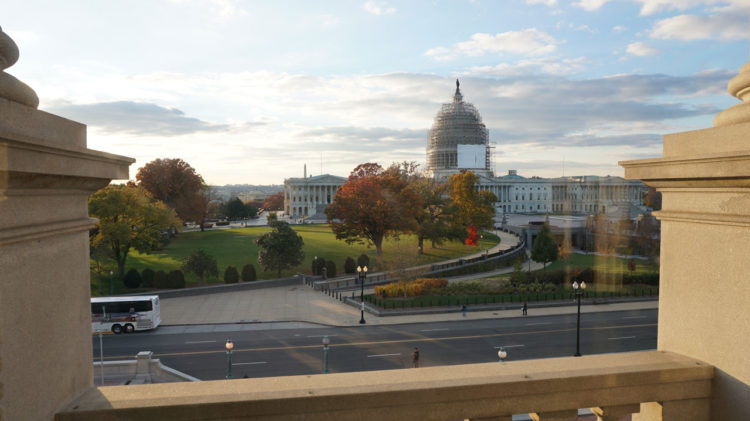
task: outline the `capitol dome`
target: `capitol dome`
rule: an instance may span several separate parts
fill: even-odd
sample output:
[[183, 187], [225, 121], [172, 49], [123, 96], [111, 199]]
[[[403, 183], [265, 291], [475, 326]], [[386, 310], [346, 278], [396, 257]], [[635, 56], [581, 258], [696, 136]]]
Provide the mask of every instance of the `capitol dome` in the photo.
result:
[[488, 131], [478, 111], [472, 104], [464, 102], [459, 86], [460, 81], [456, 80], [456, 89], [452, 103], [443, 104], [428, 134], [427, 161], [427, 172], [436, 177], [441, 177], [456, 173], [463, 169], [469, 169], [476, 172], [489, 172], [490, 166], [490, 157], [488, 147]]

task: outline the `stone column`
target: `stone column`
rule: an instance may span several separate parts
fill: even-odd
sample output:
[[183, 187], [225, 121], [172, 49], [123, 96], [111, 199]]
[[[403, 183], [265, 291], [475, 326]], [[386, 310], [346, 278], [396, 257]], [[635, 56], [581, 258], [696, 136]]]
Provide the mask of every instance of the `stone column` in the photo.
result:
[[713, 384], [710, 420], [746, 419], [750, 411], [750, 359], [747, 355], [750, 339], [747, 330], [750, 325], [750, 257], [750, 128], [750, 62], [742, 67], [739, 74], [729, 82], [729, 92], [744, 102], [719, 113], [714, 120], [713, 128], [664, 136], [662, 158], [621, 162], [627, 179], [638, 179], [662, 192], [662, 210], [654, 213], [661, 221], [661, 251], [658, 349], [678, 353], [702, 360], [717, 368]]
[[132, 159], [86, 149], [86, 126], [36, 109], [39, 100], [33, 90], [3, 71], [18, 59], [18, 50], [14, 42], [0, 29], [0, 363], [0, 420], [39, 420], [52, 419], [57, 409], [93, 385], [93, 366], [92, 362], [88, 231], [96, 222], [87, 215], [88, 196], [114, 179], [126, 179]]

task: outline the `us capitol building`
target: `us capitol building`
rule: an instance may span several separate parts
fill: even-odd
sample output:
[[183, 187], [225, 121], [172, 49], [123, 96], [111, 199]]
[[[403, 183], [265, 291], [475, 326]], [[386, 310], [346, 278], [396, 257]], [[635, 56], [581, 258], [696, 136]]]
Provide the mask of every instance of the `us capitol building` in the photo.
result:
[[[426, 174], [438, 180], [445, 180], [452, 175], [465, 170], [473, 171], [479, 178], [479, 190], [491, 191], [497, 198], [495, 205], [497, 214], [514, 213], [545, 213], [578, 215], [603, 214], [614, 219], [626, 218], [633, 219], [646, 211], [642, 202], [642, 195], [646, 188], [641, 182], [613, 176], [578, 176], [553, 178], [525, 177], [518, 175], [515, 169], [502, 176], [495, 176], [491, 169], [491, 151], [489, 143], [489, 133], [477, 109], [471, 104], [464, 101], [458, 79], [452, 102], [442, 105], [428, 134]], [[307, 177], [306, 167], [302, 178], [289, 178], [284, 181], [284, 208], [286, 215], [292, 218], [325, 220], [324, 210], [332, 201], [339, 186], [345, 183], [347, 178], [327, 174]]]

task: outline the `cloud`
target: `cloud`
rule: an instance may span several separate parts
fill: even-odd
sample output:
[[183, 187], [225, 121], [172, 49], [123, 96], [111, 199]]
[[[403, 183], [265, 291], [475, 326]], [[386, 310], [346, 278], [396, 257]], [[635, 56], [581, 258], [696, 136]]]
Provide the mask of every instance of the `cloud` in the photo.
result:
[[719, 13], [707, 16], [687, 15], [681, 15], [668, 18], [657, 21], [650, 32], [650, 37], [658, 39], [673, 39], [690, 41], [704, 39], [711, 39], [723, 41], [743, 40], [747, 39], [750, 19], [750, 7], [741, 9], [724, 9]]
[[138, 135], [175, 136], [198, 132], [214, 132], [229, 131], [232, 126], [225, 124], [218, 124], [206, 122], [196, 118], [188, 117], [178, 109], [162, 107], [151, 103], [141, 103], [129, 101], [119, 101], [88, 104], [52, 103], [48, 110], [59, 115], [99, 128], [105, 133], [122, 133]]
[[373, 0], [367, 0], [362, 6], [365, 11], [374, 15], [381, 16], [381, 15], [394, 14], [396, 11], [396, 9], [392, 7], [388, 7], [387, 2], [383, 1]]
[[559, 75], [579, 73], [585, 69], [585, 65], [588, 60], [584, 57], [562, 59], [554, 57], [548, 58], [537, 58], [522, 60], [515, 64], [503, 63], [493, 66], [473, 66], [464, 74], [471, 75], [499, 76], [525, 75], [531, 73], [535, 73], [539, 72], [547, 74]]
[[477, 33], [471, 36], [470, 40], [457, 43], [450, 47], [436, 47], [429, 50], [424, 54], [437, 60], [450, 60], [462, 56], [481, 56], [487, 54], [494, 54], [509, 53], [521, 55], [543, 55], [555, 51], [556, 45], [562, 43], [548, 34], [533, 28], [520, 31], [512, 31], [495, 34]]
[[618, 33], [626, 31], [628, 28], [624, 26], [619, 25], [615, 25], [617, 26], [612, 27], [612, 31]]
[[580, 0], [579, 2], [573, 3], [573, 5], [582, 8], [587, 11], [595, 11], [601, 8], [605, 4], [611, 0]]
[[551, 7], [556, 5], [557, 4], [557, 0], [526, 0], [526, 4], [533, 5], [538, 4], [542, 4]]
[[660, 50], [650, 47], [643, 42], [633, 42], [627, 46], [627, 53], [633, 55], [641, 57], [650, 56], [656, 55], [660, 53]]

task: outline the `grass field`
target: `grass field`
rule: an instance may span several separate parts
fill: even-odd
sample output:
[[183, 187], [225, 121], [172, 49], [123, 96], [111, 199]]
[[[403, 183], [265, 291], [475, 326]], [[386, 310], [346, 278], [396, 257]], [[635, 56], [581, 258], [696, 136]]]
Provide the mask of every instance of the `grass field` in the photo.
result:
[[[363, 252], [370, 256], [372, 270], [388, 269], [398, 265], [403, 267], [444, 260], [477, 252], [493, 246], [500, 240], [492, 234], [485, 233], [478, 247], [472, 247], [456, 242], [448, 242], [437, 248], [432, 248], [429, 242], [424, 243], [424, 255], [417, 257], [417, 244], [415, 236], [401, 236], [400, 241], [390, 240], [384, 242], [382, 259], [378, 260], [374, 249], [358, 244], [347, 244], [343, 241], [336, 240], [328, 225], [296, 225], [292, 227], [303, 237], [305, 258], [302, 264], [295, 268], [282, 272], [282, 276], [290, 276], [299, 272], [311, 274], [312, 261], [316, 256], [335, 262], [338, 275], [343, 274], [346, 256], [356, 259]], [[226, 267], [232, 265], [241, 270], [243, 265], [251, 263], [255, 266], [259, 279], [271, 279], [276, 277], [276, 271], [263, 271], [258, 262], [258, 248], [255, 244], [255, 240], [264, 233], [269, 231], [269, 227], [248, 227], [232, 229], [215, 229], [204, 232], [190, 232], [178, 234], [165, 249], [146, 254], [141, 254], [132, 250], [127, 260], [127, 270], [134, 268], [140, 271], [146, 268], [168, 271], [181, 268], [181, 260], [197, 249], [202, 249], [217, 259], [221, 278]], [[185, 274], [188, 285], [199, 283], [198, 278], [192, 274]], [[222, 282], [218, 279], [209, 279], [208, 282]], [[92, 273], [92, 284], [97, 283]]]
[[[547, 266], [546, 270], [573, 269], [580, 269], [591, 268], [596, 271], [605, 273], [616, 274], [622, 274], [629, 273], [628, 266], [629, 259], [622, 258], [611, 256], [603, 256], [576, 254], [571, 254], [567, 261], [558, 260]], [[645, 260], [634, 259], [635, 265], [635, 270], [632, 274], [658, 273], [659, 269], [658, 265], [656, 265]]]

